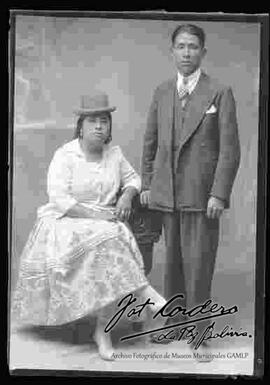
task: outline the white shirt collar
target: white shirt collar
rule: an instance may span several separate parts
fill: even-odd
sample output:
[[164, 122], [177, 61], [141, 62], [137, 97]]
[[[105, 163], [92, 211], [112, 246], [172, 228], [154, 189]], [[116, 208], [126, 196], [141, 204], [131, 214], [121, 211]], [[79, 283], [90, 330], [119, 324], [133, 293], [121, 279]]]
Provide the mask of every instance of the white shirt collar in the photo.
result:
[[[189, 93], [190, 94], [195, 88], [198, 82], [199, 78], [201, 74], [201, 70], [199, 67], [197, 70], [187, 77], [188, 82], [186, 86]], [[177, 77], [177, 89], [179, 92], [179, 88], [183, 85], [183, 75], [178, 72]]]

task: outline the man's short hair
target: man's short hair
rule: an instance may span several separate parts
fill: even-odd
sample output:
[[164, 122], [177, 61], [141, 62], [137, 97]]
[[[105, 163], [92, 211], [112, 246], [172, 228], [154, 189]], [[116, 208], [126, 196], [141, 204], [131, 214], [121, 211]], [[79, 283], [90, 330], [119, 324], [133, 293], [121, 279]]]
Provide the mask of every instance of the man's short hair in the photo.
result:
[[191, 24], [182, 24], [177, 27], [172, 34], [171, 38], [172, 44], [173, 45], [174, 45], [176, 38], [179, 34], [184, 32], [197, 36], [199, 40], [200, 44], [202, 48], [205, 46], [205, 33], [203, 29], [195, 25]]

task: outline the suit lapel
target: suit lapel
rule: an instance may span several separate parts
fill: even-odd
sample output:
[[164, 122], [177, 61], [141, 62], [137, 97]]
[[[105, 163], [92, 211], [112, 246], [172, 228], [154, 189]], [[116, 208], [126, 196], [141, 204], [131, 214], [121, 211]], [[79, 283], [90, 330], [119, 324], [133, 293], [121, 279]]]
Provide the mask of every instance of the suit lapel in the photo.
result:
[[188, 105], [188, 109], [181, 135], [178, 152], [178, 156], [183, 146], [187, 141], [191, 137], [198, 127], [203, 117], [205, 112], [209, 106], [213, 99], [216, 93], [216, 89], [212, 85], [210, 79], [207, 75], [202, 72], [202, 73]]
[[166, 142], [170, 144], [171, 142], [172, 144], [173, 133], [174, 123], [173, 125], [174, 111], [174, 99], [176, 84], [176, 78], [174, 78], [169, 81], [166, 96], [166, 100], [164, 112], [167, 116], [165, 119], [167, 124], [164, 124], [164, 127], [169, 127], [169, 130], [166, 136]]

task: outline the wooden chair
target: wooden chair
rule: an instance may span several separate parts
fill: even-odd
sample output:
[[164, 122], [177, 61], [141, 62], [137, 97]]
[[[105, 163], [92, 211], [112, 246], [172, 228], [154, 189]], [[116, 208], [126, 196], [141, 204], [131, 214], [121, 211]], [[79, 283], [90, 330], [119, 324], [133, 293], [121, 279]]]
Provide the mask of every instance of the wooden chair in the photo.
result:
[[129, 224], [136, 240], [138, 244], [140, 250], [143, 257], [145, 268], [145, 273], [147, 276], [150, 272], [152, 267], [153, 253], [153, 249], [154, 243], [158, 242], [160, 238], [162, 231], [162, 221], [161, 212], [154, 210], [152, 210], [147, 207], [142, 206], [140, 203], [139, 195], [136, 195], [133, 200], [133, 212], [129, 220]]

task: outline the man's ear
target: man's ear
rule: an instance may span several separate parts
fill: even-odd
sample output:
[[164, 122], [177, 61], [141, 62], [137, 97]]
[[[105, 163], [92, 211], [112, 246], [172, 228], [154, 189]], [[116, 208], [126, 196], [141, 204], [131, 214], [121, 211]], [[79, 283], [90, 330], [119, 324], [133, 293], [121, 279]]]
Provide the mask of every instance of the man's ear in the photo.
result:
[[173, 47], [174, 46], [170, 45], [169, 51], [172, 56], [173, 54]]
[[204, 58], [206, 56], [207, 52], [207, 48], [205, 47], [203, 47], [202, 52], [202, 58]]
[[170, 55], [173, 60], [174, 62], [175, 60], [175, 56], [173, 46], [171, 45], [169, 49]]

